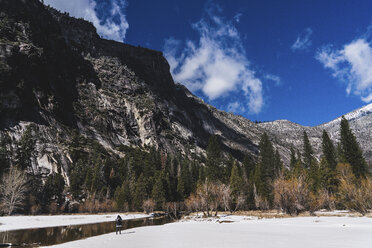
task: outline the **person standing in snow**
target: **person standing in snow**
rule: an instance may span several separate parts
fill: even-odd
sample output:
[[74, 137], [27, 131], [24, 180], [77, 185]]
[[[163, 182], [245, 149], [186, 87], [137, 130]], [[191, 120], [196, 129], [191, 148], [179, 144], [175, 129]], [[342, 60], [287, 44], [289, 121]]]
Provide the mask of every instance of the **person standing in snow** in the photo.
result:
[[118, 215], [115, 221], [116, 221], [116, 235], [117, 235], [119, 231], [119, 234], [121, 234], [122, 222], [122, 217], [121, 219], [120, 215]]

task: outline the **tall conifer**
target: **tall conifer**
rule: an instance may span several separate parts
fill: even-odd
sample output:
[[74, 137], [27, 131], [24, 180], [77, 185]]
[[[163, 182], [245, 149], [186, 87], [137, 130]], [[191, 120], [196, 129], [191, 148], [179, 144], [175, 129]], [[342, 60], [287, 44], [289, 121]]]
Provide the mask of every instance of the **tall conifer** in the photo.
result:
[[313, 155], [314, 153], [306, 132], [305, 130], [303, 133], [303, 148], [304, 152], [303, 154], [304, 160], [304, 164], [305, 168], [309, 169], [311, 167], [314, 157], [313, 159]]
[[163, 206], [162, 205], [165, 201], [165, 191], [163, 183], [163, 172], [159, 171], [157, 171], [155, 178], [155, 180], [152, 191], [152, 198], [155, 202], [156, 204], [156, 208], [159, 209]]
[[256, 185], [257, 193], [262, 197], [266, 198], [271, 205], [273, 199], [272, 190], [272, 182], [275, 176], [275, 156], [274, 149], [270, 140], [268, 136], [265, 132], [261, 137], [259, 145], [259, 158], [254, 174], [254, 184]]
[[323, 129], [322, 140], [322, 145], [323, 155], [327, 162], [328, 167], [332, 170], [335, 170], [337, 163], [337, 157], [334, 145], [333, 144], [333, 143], [329, 137], [327, 132], [324, 130]]
[[351, 130], [348, 122], [343, 115], [340, 126], [341, 140], [342, 155], [351, 166], [353, 172], [356, 177], [365, 176], [368, 174], [367, 164], [365, 160], [361, 149], [357, 141], [355, 136]]
[[290, 150], [291, 151], [290, 160], [290, 169], [293, 171], [297, 162], [297, 160], [295, 152], [292, 146]]
[[210, 137], [207, 148], [206, 153], [207, 153], [206, 168], [206, 177], [212, 181], [222, 180], [221, 179], [223, 175], [223, 170], [221, 170], [221, 150], [218, 138], [218, 137], [214, 135]]

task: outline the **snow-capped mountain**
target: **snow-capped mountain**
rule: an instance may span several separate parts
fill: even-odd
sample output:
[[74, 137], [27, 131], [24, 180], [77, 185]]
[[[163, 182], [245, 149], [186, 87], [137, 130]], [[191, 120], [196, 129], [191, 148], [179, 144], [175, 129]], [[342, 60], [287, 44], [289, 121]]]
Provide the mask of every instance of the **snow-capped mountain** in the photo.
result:
[[[263, 128], [272, 135], [286, 143], [287, 146], [292, 146], [296, 149], [302, 150], [302, 140], [303, 132], [306, 131], [310, 141], [318, 158], [321, 156], [321, 141], [322, 131], [326, 130], [335, 144], [339, 141], [339, 136], [340, 124], [342, 116], [329, 122], [313, 127], [304, 126], [285, 120], [280, 120], [264, 123], [260, 123], [259, 126]], [[349, 122], [350, 126], [354, 133], [361, 147], [368, 162], [372, 163], [372, 103], [344, 115]]]

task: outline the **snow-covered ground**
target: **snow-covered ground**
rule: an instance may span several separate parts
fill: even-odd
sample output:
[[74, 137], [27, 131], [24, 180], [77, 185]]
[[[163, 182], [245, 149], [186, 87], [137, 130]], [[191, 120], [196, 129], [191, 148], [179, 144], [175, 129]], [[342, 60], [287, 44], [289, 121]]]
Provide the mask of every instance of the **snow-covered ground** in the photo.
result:
[[108, 247], [112, 248], [121, 247], [148, 247], [159, 248], [168, 247], [177, 248], [190, 247], [194, 248], [199, 247], [204, 248], [235, 247], [274, 248], [287, 248], [298, 247], [305, 248], [309, 247], [314, 248], [330, 248], [335, 247], [339, 248], [346, 247], [370, 248], [372, 243], [372, 218], [364, 217], [304, 217], [260, 219], [256, 217], [238, 216], [226, 216], [219, 219], [209, 219], [205, 220], [197, 219], [186, 220], [161, 226], [154, 226], [142, 227], [123, 231], [122, 235], [116, 235], [112, 233], [54, 246], [51, 247], [61, 248], [66, 247], [72, 248], [77, 247]]
[[0, 231], [5, 231], [23, 229], [34, 228], [49, 227], [60, 226], [73, 225], [95, 223], [113, 221], [115, 220], [118, 214], [124, 219], [128, 219], [141, 218], [148, 217], [148, 215], [142, 214], [131, 214], [113, 213], [108, 214], [84, 215], [64, 215], [42, 216], [16, 216], [0, 217]]

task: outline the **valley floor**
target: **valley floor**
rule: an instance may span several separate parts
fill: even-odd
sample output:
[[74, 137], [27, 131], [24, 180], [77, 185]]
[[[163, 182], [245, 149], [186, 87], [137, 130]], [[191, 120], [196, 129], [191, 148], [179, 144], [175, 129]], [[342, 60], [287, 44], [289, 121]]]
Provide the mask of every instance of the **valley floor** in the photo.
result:
[[59, 245], [53, 246], [58, 248], [69, 247], [89, 247], [93, 248], [98, 247], [108, 247], [112, 248], [121, 247], [152, 247], [156, 248], [171, 247], [177, 248], [192, 247], [210, 248], [229, 247], [282, 248], [300, 247], [304, 248], [311, 247], [325, 247], [329, 248], [334, 247], [340, 248], [345, 247], [359, 247], [357, 248], [371, 247], [372, 241], [372, 218], [366, 217], [358, 217], [346, 216], [343, 214], [340, 216], [333, 216], [281, 218], [261, 218], [254, 216], [220, 216], [220, 218], [213, 218], [205, 219], [194, 217], [184, 219], [178, 222], [159, 226], [152, 226], [136, 228], [123, 231], [121, 235], [111, 233], [82, 240], [75, 241]]
[[148, 215], [142, 214], [133, 214], [111, 213], [109, 214], [90, 214], [86, 215], [82, 214], [70, 215], [57, 215], [25, 216], [12, 216], [0, 217], [0, 232], [5, 231], [24, 229], [48, 227], [61, 226], [74, 225], [96, 223], [114, 221], [118, 214], [124, 219], [128, 219], [141, 218], [148, 217]]

